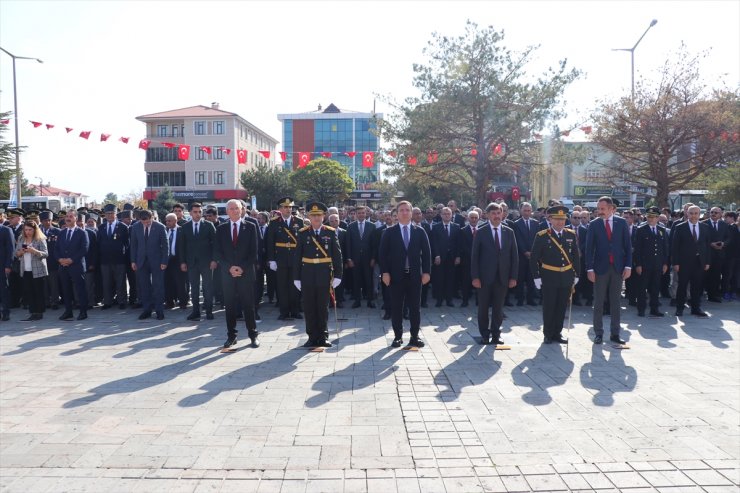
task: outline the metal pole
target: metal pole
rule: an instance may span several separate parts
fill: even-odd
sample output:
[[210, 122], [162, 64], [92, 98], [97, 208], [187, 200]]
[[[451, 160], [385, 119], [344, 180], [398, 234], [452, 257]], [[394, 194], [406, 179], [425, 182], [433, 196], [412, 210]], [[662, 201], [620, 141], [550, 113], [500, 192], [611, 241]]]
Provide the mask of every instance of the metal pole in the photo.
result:
[[15, 157], [16, 179], [16, 185], [17, 207], [22, 209], [22, 180], [20, 164], [19, 137], [18, 114], [17, 91], [16, 68], [16, 57], [8, 52], [12, 59], [13, 71], [14, 108]]
[[632, 101], [634, 101], [635, 93], [635, 80], [634, 59], [634, 50], [633, 48], [630, 52], [631, 56], [631, 97]]

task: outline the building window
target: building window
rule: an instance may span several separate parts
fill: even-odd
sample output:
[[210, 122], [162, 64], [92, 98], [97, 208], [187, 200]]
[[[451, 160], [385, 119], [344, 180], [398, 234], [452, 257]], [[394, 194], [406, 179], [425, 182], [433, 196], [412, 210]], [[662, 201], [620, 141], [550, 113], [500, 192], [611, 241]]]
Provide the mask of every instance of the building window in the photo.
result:
[[179, 136], [180, 126], [178, 125], [172, 125], [172, 135], [173, 137], [177, 137]]
[[222, 171], [215, 171], [213, 174], [214, 180], [214, 184], [217, 185], [223, 185], [224, 183], [224, 172]]
[[222, 146], [214, 146], [212, 149], [213, 154], [212, 155], [213, 159], [216, 160], [221, 160], [225, 159], [224, 153], [223, 151], [224, 147]]
[[194, 124], [194, 135], [205, 135], [205, 127], [206, 129], [205, 121], [195, 121]]
[[167, 135], [167, 125], [157, 125], [157, 136], [160, 137], [166, 137]]
[[185, 171], [181, 172], [151, 172], [147, 173], [147, 187], [181, 186], [185, 186]]
[[224, 133], [224, 121], [214, 121], [213, 124], [213, 134], [216, 135], [223, 135]]
[[149, 147], [146, 152], [146, 162], [169, 162], [178, 161], [178, 148], [154, 147]]
[[602, 173], [601, 170], [593, 168], [589, 168], [585, 170], [585, 178], [590, 179], [597, 179], [602, 177]]
[[207, 173], [204, 171], [196, 171], [195, 174], [195, 184], [198, 185], [206, 185], [207, 183]]
[[196, 150], [195, 157], [196, 160], [206, 160], [207, 158], [207, 153], [200, 147], [199, 146]]

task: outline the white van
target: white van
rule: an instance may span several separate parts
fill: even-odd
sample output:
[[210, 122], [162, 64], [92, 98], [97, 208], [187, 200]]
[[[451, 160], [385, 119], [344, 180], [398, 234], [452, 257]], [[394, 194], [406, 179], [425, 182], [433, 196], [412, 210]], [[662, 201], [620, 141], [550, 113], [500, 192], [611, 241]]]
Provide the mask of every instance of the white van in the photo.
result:
[[216, 208], [218, 212], [219, 219], [224, 220], [228, 220], [228, 215], [226, 209], [227, 203], [224, 202], [220, 203], [215, 203], [205, 204], [203, 208], [204, 210], [207, 208]]

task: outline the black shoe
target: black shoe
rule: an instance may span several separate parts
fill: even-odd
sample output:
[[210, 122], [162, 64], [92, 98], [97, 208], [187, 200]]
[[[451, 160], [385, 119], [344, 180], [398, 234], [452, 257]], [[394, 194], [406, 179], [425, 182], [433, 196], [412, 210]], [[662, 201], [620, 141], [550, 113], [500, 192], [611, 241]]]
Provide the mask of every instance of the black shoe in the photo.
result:
[[708, 300], [710, 302], [718, 303], [722, 303], [722, 299], [718, 297], [709, 297]]
[[616, 344], [623, 345], [627, 343], [618, 336], [610, 336], [610, 342], [612, 342]]
[[530, 306], [538, 306], [536, 302], [532, 300], [533, 301], [527, 301], [527, 305]]
[[416, 337], [414, 338], [412, 337], [409, 342], [409, 346], [414, 346], [418, 348], [421, 348], [425, 346], [425, 344], [420, 338]]
[[683, 309], [681, 308], [679, 309], [677, 309], [675, 313], [675, 316], [679, 317], [683, 316]]
[[518, 300], [516, 304], [516, 306], [520, 307], [524, 305], [524, 301], [522, 300]]
[[187, 309], [188, 305], [187, 303], [182, 303], [178, 305], [180, 309]]
[[670, 301], [670, 306], [676, 306], [676, 299], [674, 298], [673, 297]]
[[237, 338], [235, 337], [232, 337], [228, 338], [223, 347], [226, 349], [233, 347], [237, 342]]
[[376, 304], [372, 301], [368, 301], [367, 303], [367, 307], [370, 308], [376, 308]]
[[119, 309], [121, 310], [125, 310], [127, 307], [125, 303], [121, 303], [120, 305], [119, 303]]
[[644, 317], [645, 315], [645, 314], [644, 310], [640, 310], [642, 311], [638, 311], [638, 316], [640, 317]]
[[261, 317], [257, 311], [255, 311], [255, 313], [254, 317], [256, 322], [262, 320]]
[[321, 347], [328, 348], [332, 347], [332, 343], [326, 340], [321, 340], [317, 342], [317, 347]]
[[159, 320], [163, 320], [165, 318], [163, 312], [156, 312], [156, 319]]
[[75, 319], [74, 318], [73, 313], [69, 311], [65, 311], [59, 318], [59, 320], [67, 321]]
[[252, 338], [251, 337], [251, 342], [250, 346], [253, 348], [257, 348], [260, 347], [260, 343], [258, 338], [256, 336]]
[[420, 307], [423, 308], [428, 308], [428, 306], [427, 302], [422, 302], [424, 303], [421, 303]]
[[193, 312], [187, 316], [186, 320], [192, 320], [190, 321], [200, 320], [200, 313], [194, 312]]
[[138, 303], [133, 303], [132, 306], [134, 309], [138, 309], [143, 307], [143, 305], [144, 304], [136, 302]]
[[637, 306], [637, 302], [635, 301], [629, 301], [628, 305], [631, 306]]
[[654, 317], [663, 317], [666, 315], [662, 312], [656, 311], [650, 311], [649, 317], [653, 318]]
[[336, 308], [343, 308], [343, 302], [338, 301], [337, 303], [336, 301]]
[[173, 309], [175, 306], [174, 302], [168, 302], [165, 304], [165, 308], [169, 309]]
[[599, 335], [595, 335], [593, 343], [596, 344], [602, 344], [603, 342], [603, 336]]
[[580, 300], [575, 300], [571, 303], [575, 306], [582, 306], [582, 302], [581, 304]]
[[699, 309], [700, 310], [692, 310], [691, 313], [693, 315], [702, 318], [707, 318], [709, 315], [705, 312]]
[[305, 343], [304, 343], [302, 347], [307, 348], [312, 348], [317, 346], [317, 344], [314, 340], [310, 339]]
[[446, 306], [449, 307], [455, 307], [454, 303], [450, 301], [446, 303]]
[[101, 310], [106, 310], [111, 308], [113, 306], [108, 304], [104, 304], [101, 306]]
[[206, 319], [209, 320], [213, 320], [214, 318], [214, 316], [212, 312], [207, 312], [206, 315]]
[[462, 308], [467, 307], [469, 306], [469, 302], [466, 300], [462, 302], [460, 306]]
[[358, 300], [356, 300], [352, 305], [352, 307], [353, 309], [358, 308], [361, 306], [361, 302]]
[[382, 319], [385, 320], [390, 320], [391, 318], [391, 313], [386, 311], [383, 316]]
[[77, 319], [78, 320], [84, 320], [88, 318], [87, 312], [85, 311], [81, 311], [78, 316]]
[[505, 301], [504, 306], [511, 307], [515, 306], [509, 301]]
[[442, 301], [440, 301], [442, 300], [438, 301], [435, 303], [435, 307], [441, 307], [442, 305]]
[[291, 318], [285, 315], [279, 315], [278, 318], [278, 320], [283, 321], [289, 320]]
[[562, 335], [559, 335], [551, 340], [560, 344], [568, 344], [568, 340], [562, 337]]
[[151, 317], [151, 312], [149, 311], [145, 311], [141, 313], [138, 318], [139, 320], [143, 320], [147, 319]]
[[36, 315], [34, 314], [29, 314], [29, 316], [27, 318], [20, 320], [26, 322], [30, 321], [34, 321], [37, 320]]
[[499, 337], [497, 338], [492, 340], [491, 344], [500, 345], [504, 345], [504, 341]]
[[51, 307], [52, 310], [57, 310], [59, 309], [59, 305], [57, 304], [52, 304]]
[[391, 345], [391, 347], [397, 348], [401, 347], [401, 346], [403, 342], [401, 338], [396, 338], [398, 339], [394, 339]]
[[299, 313], [296, 313], [291, 315], [291, 318], [296, 319], [303, 319], [303, 315]]
[[2, 321], [9, 321], [10, 319], [9, 314], [3, 314], [1, 318]]
[[483, 345], [489, 345], [493, 342], [492, 341], [490, 334], [489, 336], [482, 336], [481, 339], [480, 344]]
[[552, 338], [548, 336], [544, 336], [543, 343], [546, 344], [550, 344], [554, 341], [553, 340]]

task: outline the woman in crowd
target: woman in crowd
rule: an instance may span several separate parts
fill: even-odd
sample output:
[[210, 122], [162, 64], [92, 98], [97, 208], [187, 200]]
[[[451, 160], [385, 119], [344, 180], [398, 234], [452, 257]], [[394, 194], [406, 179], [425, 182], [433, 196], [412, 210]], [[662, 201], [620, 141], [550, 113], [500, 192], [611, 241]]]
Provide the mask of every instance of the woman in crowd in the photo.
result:
[[27, 221], [23, 227], [23, 231], [17, 242], [15, 254], [19, 260], [23, 291], [23, 298], [28, 304], [30, 316], [23, 321], [32, 321], [41, 320], [45, 309], [44, 290], [44, 279], [48, 274], [47, 262], [48, 252], [45, 235], [34, 221]]

